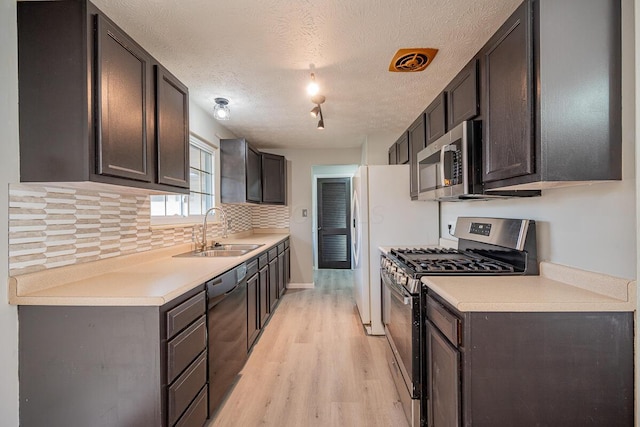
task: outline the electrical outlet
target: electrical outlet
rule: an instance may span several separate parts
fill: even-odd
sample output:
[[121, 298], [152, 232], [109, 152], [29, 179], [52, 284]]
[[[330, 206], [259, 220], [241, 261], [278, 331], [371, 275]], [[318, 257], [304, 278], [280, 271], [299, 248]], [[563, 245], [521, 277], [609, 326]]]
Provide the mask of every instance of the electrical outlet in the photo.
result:
[[308, 210], [306, 209], [302, 209], [302, 217], [308, 217]]

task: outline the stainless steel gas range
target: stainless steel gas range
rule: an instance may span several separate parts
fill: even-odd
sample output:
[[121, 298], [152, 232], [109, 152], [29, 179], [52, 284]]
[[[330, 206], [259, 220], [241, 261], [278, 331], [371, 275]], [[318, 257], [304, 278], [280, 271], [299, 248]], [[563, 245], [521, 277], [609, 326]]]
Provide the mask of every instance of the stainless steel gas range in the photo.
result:
[[389, 363], [404, 409], [411, 426], [425, 426], [427, 417], [424, 402], [429, 398], [421, 379], [426, 377], [423, 353], [423, 340], [426, 316], [423, 305], [421, 277], [431, 275], [538, 275], [535, 220], [459, 217], [453, 235], [458, 238], [458, 249], [448, 249], [435, 247], [421, 248], [395, 248], [381, 256], [381, 277], [383, 293], [383, 321], [387, 338], [391, 348]]

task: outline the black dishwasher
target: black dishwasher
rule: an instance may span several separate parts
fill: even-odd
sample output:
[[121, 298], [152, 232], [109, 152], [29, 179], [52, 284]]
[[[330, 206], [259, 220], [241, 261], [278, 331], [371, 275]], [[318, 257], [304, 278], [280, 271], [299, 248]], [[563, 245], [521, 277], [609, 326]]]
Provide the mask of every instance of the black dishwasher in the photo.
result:
[[246, 264], [244, 263], [205, 283], [206, 284], [207, 294], [207, 305], [209, 356], [209, 418], [217, 410], [247, 359], [247, 307]]

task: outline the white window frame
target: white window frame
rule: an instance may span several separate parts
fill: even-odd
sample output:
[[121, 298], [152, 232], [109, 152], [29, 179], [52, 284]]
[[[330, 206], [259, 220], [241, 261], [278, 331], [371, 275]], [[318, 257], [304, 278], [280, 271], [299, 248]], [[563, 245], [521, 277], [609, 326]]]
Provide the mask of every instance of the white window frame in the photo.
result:
[[[213, 172], [212, 176], [213, 182], [213, 206], [219, 206], [219, 197], [218, 192], [219, 186], [218, 182], [220, 177], [219, 170], [219, 138], [216, 145], [193, 133], [190, 133], [189, 144], [208, 152], [212, 153], [212, 166]], [[152, 229], [174, 228], [189, 227], [203, 223], [204, 215], [170, 216], [150, 216], [151, 220], [150, 223]], [[208, 220], [212, 223], [219, 222], [218, 214]], [[189, 194], [183, 194], [182, 197], [189, 197]]]

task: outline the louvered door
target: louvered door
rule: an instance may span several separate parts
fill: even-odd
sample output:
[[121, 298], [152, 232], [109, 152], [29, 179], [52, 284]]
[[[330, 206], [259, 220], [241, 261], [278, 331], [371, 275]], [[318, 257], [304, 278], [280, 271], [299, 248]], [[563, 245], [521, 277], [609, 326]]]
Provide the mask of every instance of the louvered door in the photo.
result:
[[317, 194], [318, 200], [318, 268], [351, 269], [351, 239], [349, 226], [350, 222], [350, 202], [351, 194], [349, 178], [323, 178], [318, 180]]

